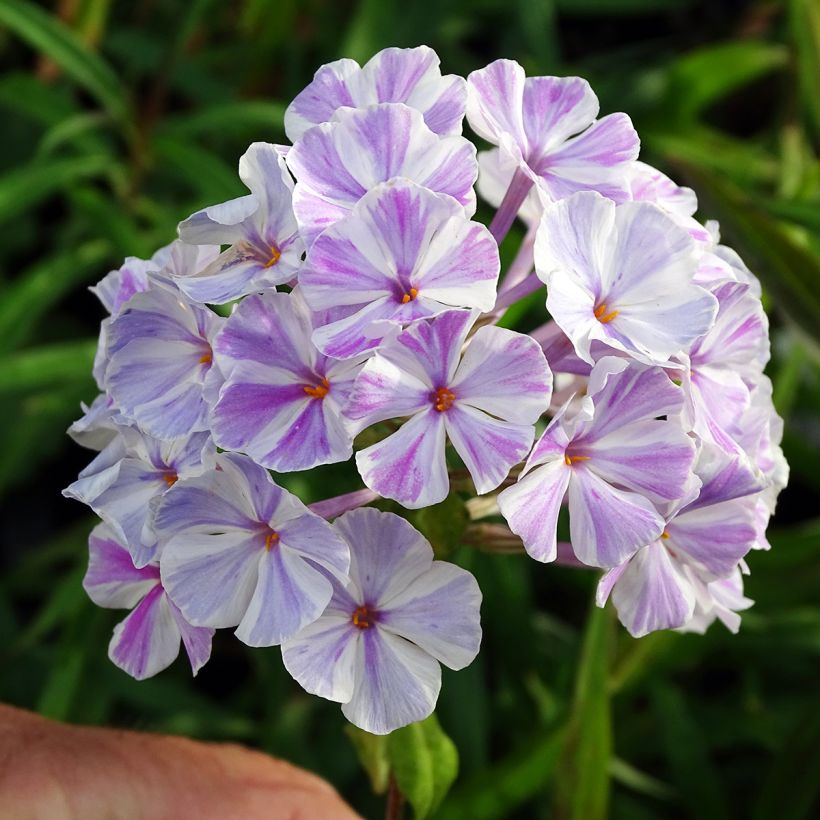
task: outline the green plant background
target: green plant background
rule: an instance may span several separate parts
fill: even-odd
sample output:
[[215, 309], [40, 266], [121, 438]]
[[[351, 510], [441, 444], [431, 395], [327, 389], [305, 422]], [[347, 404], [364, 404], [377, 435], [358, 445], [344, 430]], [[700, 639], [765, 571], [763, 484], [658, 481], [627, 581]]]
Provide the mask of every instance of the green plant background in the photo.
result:
[[[91, 517], [58, 494], [90, 457], [64, 437], [64, 429], [95, 392], [90, 373], [100, 308], [86, 289], [127, 255], [145, 256], [172, 239], [177, 221], [202, 206], [242, 193], [235, 171], [237, 158], [252, 140], [283, 141], [282, 110], [322, 63], [345, 55], [364, 61], [383, 46], [429, 44], [441, 54], [445, 70], [465, 74], [502, 55], [520, 60], [529, 73], [578, 73], [593, 82], [604, 111], [628, 111], [643, 137], [643, 157], [699, 190], [703, 218], [714, 218], [763, 281], [772, 324], [774, 399], [786, 422], [785, 448], [793, 476], [771, 530], [772, 552], [752, 555], [748, 594], [757, 601], [736, 637], [716, 625], [705, 637], [664, 633], [634, 641], [604, 612], [591, 609], [592, 573], [538, 565], [522, 557], [485, 554], [460, 544], [449, 510], [431, 512], [419, 524], [478, 577], [484, 593], [484, 645], [479, 659], [465, 672], [446, 675], [437, 715], [460, 754], [459, 778], [434, 815], [441, 818], [668, 818], [790, 820], [817, 816], [820, 785], [820, 524], [817, 489], [820, 484], [820, 356], [820, 2], [816, 0], [447, 0], [411, 3], [394, 0], [168, 0], [0, 1], [0, 503], [0, 699], [69, 721], [132, 727], [249, 743], [324, 775], [366, 816], [379, 816], [382, 799], [373, 795], [337, 706], [303, 694], [282, 670], [278, 649], [250, 651], [227, 634], [217, 636], [213, 659], [194, 682], [183, 662], [148, 682], [135, 683], [106, 660], [110, 629], [122, 614], [94, 609], [80, 587]], [[353, 487], [349, 469], [332, 468], [286, 479], [308, 501]], [[537, 322], [537, 299], [512, 316], [522, 330]]]

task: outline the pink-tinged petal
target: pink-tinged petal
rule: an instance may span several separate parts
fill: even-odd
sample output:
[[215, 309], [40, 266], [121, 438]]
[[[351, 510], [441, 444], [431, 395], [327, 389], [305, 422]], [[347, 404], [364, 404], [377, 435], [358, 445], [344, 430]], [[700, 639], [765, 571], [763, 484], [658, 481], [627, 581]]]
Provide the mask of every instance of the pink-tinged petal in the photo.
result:
[[446, 498], [449, 488], [449, 483], [445, 458], [445, 428], [443, 416], [432, 407], [416, 414], [397, 431], [380, 442], [356, 454], [356, 462], [362, 479], [367, 486], [383, 496], [397, 501], [407, 508], [416, 509], [441, 502]]
[[694, 610], [695, 598], [693, 589], [682, 571], [661, 543], [654, 542], [638, 552], [632, 559], [615, 584], [611, 596], [620, 620], [634, 637], [640, 637], [656, 630], [682, 627], [691, 617]]
[[119, 540], [111, 528], [105, 523], [96, 525], [89, 538], [89, 561], [87, 570], [83, 580], [83, 587], [93, 602], [99, 606], [109, 608], [132, 608], [149, 592], [159, 584], [159, 569], [154, 566], [147, 566], [140, 569], [136, 568], [127, 549]]
[[562, 460], [555, 460], [537, 468], [523, 477], [516, 483], [498, 495], [498, 505], [512, 532], [520, 536], [529, 555], [538, 561], [547, 562], [555, 560], [557, 549], [556, 533], [559, 511], [568, 487], [571, 471]]
[[459, 403], [465, 403], [505, 420], [519, 424], [534, 424], [549, 405], [552, 389], [552, 375], [540, 346], [530, 337], [507, 329], [495, 327], [482, 327], [472, 337], [457, 369], [454, 380], [450, 386]]
[[178, 231], [181, 241], [192, 244], [229, 244], [242, 240], [245, 234], [242, 223], [259, 208], [259, 200], [254, 195], [246, 195], [226, 202], [210, 206], [195, 213], [179, 224]]
[[373, 734], [386, 734], [398, 728], [423, 719], [432, 713], [440, 690], [441, 680], [440, 666], [431, 656], [411, 643], [376, 627], [364, 630], [356, 648], [356, 664], [357, 672], [353, 697], [342, 708], [343, 714], [351, 723]]
[[568, 467], [573, 473], [569, 485], [568, 495], [570, 518], [570, 531], [572, 546], [579, 559], [588, 565], [609, 568], [616, 566], [628, 559], [640, 548], [659, 538], [664, 528], [664, 522], [650, 501], [642, 496], [614, 488], [581, 463]]
[[286, 110], [284, 120], [286, 134], [289, 140], [295, 143], [313, 126], [328, 122], [339, 107], [357, 107], [347, 82], [362, 70], [356, 61], [349, 59], [341, 59], [322, 66], [315, 73], [312, 82], [296, 96]]
[[523, 121], [527, 142], [526, 158], [531, 167], [537, 168], [540, 159], [554, 148], [590, 126], [598, 114], [599, 106], [597, 98], [586, 80], [576, 77], [555, 77], [543, 76], [527, 78], [524, 84], [523, 97]]
[[431, 405], [430, 394], [433, 385], [421, 380], [402, 366], [403, 361], [395, 362], [377, 353], [364, 366], [354, 382], [344, 414], [354, 422], [353, 429], [357, 432], [380, 421], [412, 415]]
[[603, 437], [597, 438], [594, 444], [584, 446], [583, 451], [589, 459], [585, 465], [605, 481], [639, 493], [656, 502], [675, 501], [682, 496], [689, 480], [695, 455], [695, 444], [678, 425], [670, 421], [648, 421], [630, 424]]
[[507, 476], [511, 468], [525, 458], [531, 449], [535, 433], [533, 424], [518, 424], [494, 418], [469, 406], [461, 406], [458, 402], [443, 413], [447, 434], [464, 462], [473, 480], [477, 493], [482, 494], [495, 489]]
[[180, 633], [182, 641], [190, 662], [194, 677], [210, 658], [212, 646], [212, 641], [215, 630], [207, 627], [196, 627], [189, 624], [176, 606], [165, 596]]
[[580, 191], [596, 191], [614, 202], [623, 202], [630, 197], [628, 174], [629, 164], [638, 157], [640, 140], [629, 117], [621, 112], [601, 118], [585, 131], [543, 156], [534, 169], [540, 177], [540, 184], [553, 200], [562, 199]]
[[265, 551], [259, 563], [259, 574], [255, 589], [246, 611], [234, 634], [247, 645], [256, 647], [278, 645], [295, 634], [308, 624], [317, 620], [330, 600], [332, 592], [331, 584], [324, 575], [297, 553], [284, 545]]
[[109, 656], [112, 662], [137, 680], [149, 678], [166, 668], [175, 660], [179, 652], [180, 632], [171, 610], [168, 600], [161, 587], [157, 586], [142, 600], [126, 619], [116, 626], [109, 647]]
[[517, 62], [505, 59], [494, 61], [484, 68], [473, 72], [467, 77], [467, 118], [471, 127], [477, 134], [493, 144], [499, 144], [502, 135], [509, 135], [522, 156], [526, 152], [527, 142], [524, 129], [523, 102], [525, 83], [525, 71]]
[[388, 601], [384, 601], [379, 611], [378, 622], [380, 627], [412, 642], [439, 661], [452, 669], [462, 669], [471, 663], [477, 655], [481, 641], [481, 631], [479, 613], [482, 595], [474, 577], [468, 572], [452, 564], [436, 560], [429, 570]]
[[294, 636], [282, 644], [282, 659], [285, 667], [290, 674], [308, 693], [341, 703], [346, 703], [352, 698], [354, 690], [356, 647], [360, 632], [352, 623], [349, 615], [328, 614], [308, 625]]
[[429, 571], [433, 563], [433, 551], [426, 539], [406, 520], [395, 514], [368, 508], [360, 508], [346, 513], [337, 519], [333, 526], [349, 544], [351, 553], [350, 577], [358, 602], [365, 602], [377, 608], [397, 597], [415, 581]]

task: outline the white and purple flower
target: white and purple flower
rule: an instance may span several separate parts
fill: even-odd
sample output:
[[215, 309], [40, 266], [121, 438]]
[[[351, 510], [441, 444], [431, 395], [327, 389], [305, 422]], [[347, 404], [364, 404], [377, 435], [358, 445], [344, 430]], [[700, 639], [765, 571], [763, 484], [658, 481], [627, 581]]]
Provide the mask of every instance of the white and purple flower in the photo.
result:
[[299, 236], [292, 206], [293, 182], [283, 159], [272, 144], [258, 142], [252, 144], [241, 158], [239, 164], [239, 175], [252, 194], [200, 210], [179, 224], [179, 235], [184, 242], [194, 245], [227, 245], [231, 246], [206, 265], [190, 269], [174, 278], [178, 287], [192, 299], [201, 303], [222, 304], [256, 291], [271, 290], [296, 278], [305, 246]]
[[181, 641], [186, 651], [194, 675], [209, 660], [214, 629], [192, 626], [168, 597], [161, 583], [159, 567], [153, 563], [140, 568], [135, 567], [128, 551], [109, 526], [101, 522], [92, 532], [89, 539], [89, 566], [83, 581], [83, 587], [93, 602], [101, 607], [133, 610], [116, 628], [109, 646], [109, 657], [113, 663], [138, 680], [153, 676], [170, 665], [178, 657]]
[[441, 75], [438, 55], [426, 45], [413, 48], [387, 48], [377, 53], [362, 67], [352, 59], [342, 59], [322, 66], [315, 74], [313, 80], [290, 104], [285, 113], [284, 123], [287, 136], [294, 143], [310, 128], [329, 121], [340, 108], [362, 108], [379, 103], [403, 103], [421, 112], [429, 129], [442, 136], [460, 135], [466, 104], [466, 81], [458, 75]]
[[618, 206], [595, 192], [584, 192], [550, 206], [544, 213], [535, 244], [536, 273], [547, 286], [547, 310], [573, 343], [578, 356], [589, 363], [615, 350], [649, 364], [667, 365], [713, 326], [718, 302], [709, 292], [691, 282], [697, 265], [694, 239], [657, 206], [641, 202], [628, 202]]
[[482, 327], [473, 335], [462, 356], [462, 349], [476, 316], [466, 311], [452, 311], [414, 325], [386, 344], [366, 363], [354, 384], [346, 413], [357, 432], [378, 422], [401, 417], [410, 417], [395, 433], [356, 454], [356, 462], [365, 485], [413, 510], [440, 502], [447, 496], [449, 485], [444, 443], [448, 437], [471, 475], [478, 493], [486, 493], [501, 484], [511, 468], [527, 455], [534, 439], [534, 424], [549, 405], [553, 378], [539, 345], [526, 335], [496, 327]]
[[466, 218], [463, 208], [449, 196], [439, 195], [408, 180], [396, 179], [376, 186], [355, 205], [351, 214], [326, 230], [312, 246], [300, 275], [300, 287], [306, 300], [315, 310], [328, 310], [337, 306], [347, 307], [351, 315], [317, 328], [312, 340], [324, 354], [338, 358], [349, 358], [377, 346], [390, 327], [400, 328], [419, 319], [432, 317], [452, 308], [473, 308], [489, 312], [494, 304], [500, 263], [497, 246], [486, 227]]
[[662, 534], [665, 523], [655, 505], [680, 499], [690, 484], [696, 446], [680, 426], [661, 417], [679, 413], [684, 401], [683, 393], [660, 368], [652, 368], [610, 356], [599, 361], [591, 373], [587, 394], [574, 413], [569, 402], [557, 413], [533, 450], [517, 483], [499, 494], [498, 505], [511, 530], [522, 538], [528, 554], [539, 561], [553, 561], [556, 556], [556, 533], [559, 512], [564, 499], [568, 495], [571, 541], [576, 557], [588, 566], [615, 567]]
[[455, 670], [465, 668], [476, 657], [481, 641], [480, 612], [481, 594], [473, 575], [449, 563], [433, 560], [432, 547], [404, 518], [372, 509], [359, 509], [347, 513], [335, 521], [334, 527], [349, 544], [351, 559], [349, 581], [328, 575], [334, 594], [322, 616], [282, 645], [283, 661], [289, 672], [308, 692], [341, 703], [344, 715], [353, 724], [373, 734], [384, 734], [431, 715], [441, 686], [440, 662]]
[[214, 345], [217, 365], [226, 376], [212, 415], [212, 431], [217, 444], [224, 449], [245, 452], [261, 465], [278, 472], [304, 470], [317, 465], [347, 460], [352, 454], [352, 439], [342, 414], [360, 364], [329, 359], [314, 349], [311, 340], [315, 317], [300, 296], [301, 286], [291, 293], [272, 293], [250, 296], [241, 303], [226, 322]]
[[320, 616], [333, 594], [328, 574], [344, 577], [349, 569], [349, 552], [347, 544], [326, 521], [308, 510], [296, 497], [274, 483], [265, 469], [241, 454], [218, 455], [216, 468], [196, 477], [179, 481], [165, 494], [156, 515], [155, 526], [162, 550], [161, 571], [162, 583], [187, 620], [201, 627], [236, 627], [236, 636], [250, 646], [278, 645]]

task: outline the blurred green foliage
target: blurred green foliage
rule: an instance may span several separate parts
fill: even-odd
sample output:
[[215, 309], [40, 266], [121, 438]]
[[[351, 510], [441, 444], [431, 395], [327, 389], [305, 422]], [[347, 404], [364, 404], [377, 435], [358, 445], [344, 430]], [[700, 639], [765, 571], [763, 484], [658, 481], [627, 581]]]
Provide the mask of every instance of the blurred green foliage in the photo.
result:
[[[592, 81], [605, 111], [627, 110], [643, 137], [643, 157], [698, 188], [704, 218], [714, 218], [763, 281], [772, 320], [774, 398], [786, 421], [785, 447], [794, 475], [771, 533], [772, 552], [752, 555], [748, 594], [757, 601], [736, 638], [716, 626], [704, 637], [669, 633], [632, 641], [605, 611], [590, 610], [592, 574], [446, 543], [441, 548], [477, 575], [485, 596], [483, 653], [469, 669], [446, 676], [437, 716], [460, 751], [459, 778], [434, 815], [441, 818], [665, 818], [796, 820], [820, 813], [820, 679], [820, 523], [816, 493], [820, 485], [820, 358], [820, 3], [816, 0], [447, 0], [427, 4], [390, 0], [137, 0], [126, 4], [103, 0], [0, 0], [0, 141], [0, 489], [3, 503], [0, 590], [0, 698], [64, 720], [135, 727], [250, 743], [325, 775], [367, 817], [382, 813], [336, 706], [304, 695], [282, 670], [277, 649], [250, 651], [227, 635], [218, 635], [213, 660], [193, 683], [183, 662], [153, 680], [137, 684], [107, 662], [104, 649], [118, 614], [94, 609], [80, 587], [91, 519], [57, 495], [89, 457], [65, 439], [64, 429], [95, 393], [90, 368], [101, 311], [85, 289], [127, 255], [146, 256], [173, 238], [176, 222], [201, 206], [241, 193], [235, 161], [252, 140], [283, 141], [283, 109], [321, 63], [344, 55], [364, 61], [382, 46], [426, 43], [438, 50], [447, 71], [465, 74], [499, 56], [515, 57], [532, 73], [578, 73]], [[290, 480], [306, 501], [351, 488], [343, 468], [328, 468]], [[423, 523], [438, 540], [458, 539], [462, 526], [433, 517]], [[514, 315], [523, 330], [538, 303]], [[412, 767], [401, 771], [406, 784], [421, 776]]]

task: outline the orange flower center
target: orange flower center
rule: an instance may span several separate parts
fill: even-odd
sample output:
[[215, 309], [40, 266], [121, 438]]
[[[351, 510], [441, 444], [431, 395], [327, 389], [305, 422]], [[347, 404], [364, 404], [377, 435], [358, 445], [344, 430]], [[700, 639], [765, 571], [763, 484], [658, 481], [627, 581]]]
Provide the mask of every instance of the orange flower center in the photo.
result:
[[607, 313], [607, 304], [602, 302], [594, 310], [594, 315], [598, 320], [600, 322], [604, 324], [608, 323], [615, 319], [619, 314], [619, 310], [612, 310]]
[[456, 398], [454, 392], [448, 388], [444, 387], [440, 387], [434, 392], [432, 400], [436, 411], [443, 412], [451, 408]]
[[362, 630], [367, 629], [374, 625], [375, 621], [375, 613], [366, 606], [364, 605], [356, 608], [353, 613], [351, 619], [354, 626]]
[[268, 552], [279, 542], [280, 538], [279, 534], [275, 530], [270, 529], [265, 538], [265, 548]]
[[565, 452], [564, 461], [567, 466], [572, 466], [573, 463], [590, 460], [590, 456], [585, 456], [571, 455]]
[[178, 476], [176, 472], [170, 471], [163, 474], [162, 477], [168, 486], [169, 487], [173, 486], [178, 480]]
[[408, 293], [403, 294], [401, 301], [403, 305], [413, 300], [417, 297], [418, 293], [417, 289], [411, 287]]
[[327, 395], [330, 389], [330, 384], [327, 378], [323, 377], [318, 385], [312, 386], [304, 386], [303, 389], [305, 393], [313, 398], [322, 399]]
[[269, 245], [270, 252], [270, 256], [268, 260], [264, 263], [264, 268], [269, 268], [273, 266], [278, 262], [281, 257], [281, 252], [276, 245]]

